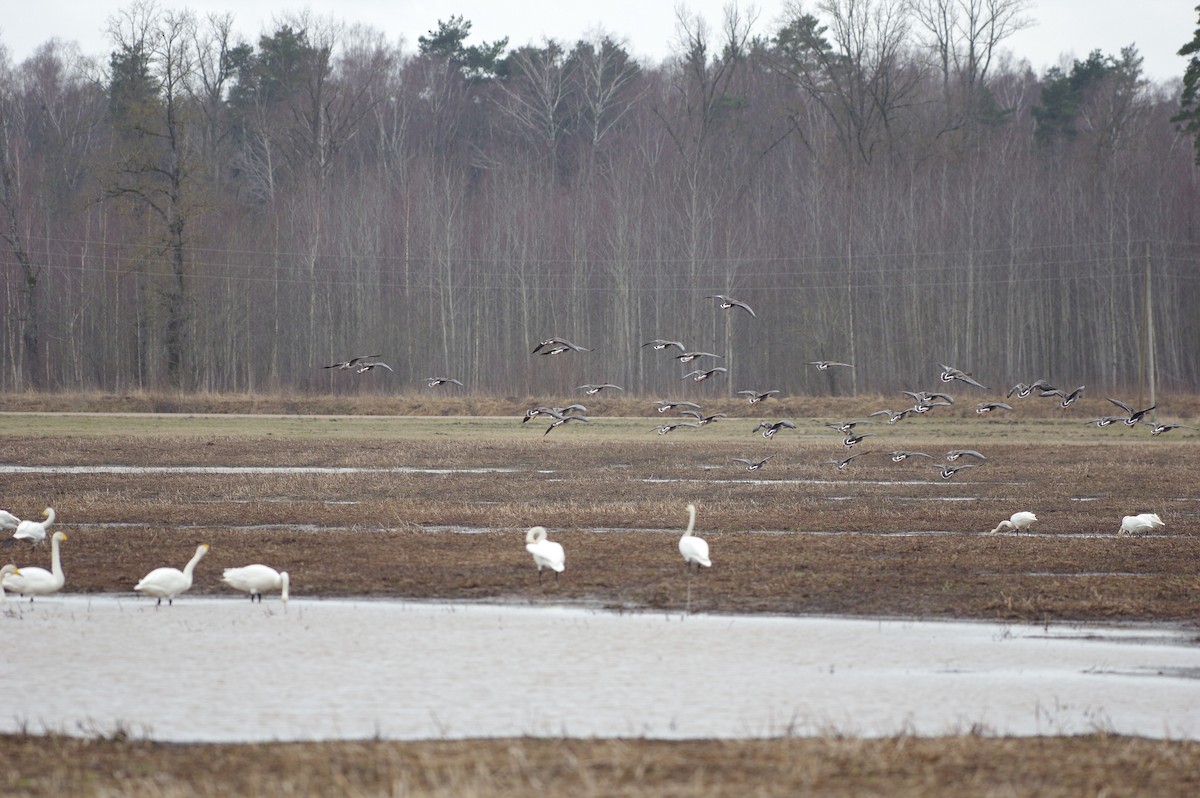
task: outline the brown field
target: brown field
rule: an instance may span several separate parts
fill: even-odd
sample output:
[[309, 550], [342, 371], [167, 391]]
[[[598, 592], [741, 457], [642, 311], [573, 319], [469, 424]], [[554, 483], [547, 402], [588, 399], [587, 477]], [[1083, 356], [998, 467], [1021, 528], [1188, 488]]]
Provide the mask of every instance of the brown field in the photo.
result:
[[[362, 595], [471, 601], [566, 602], [603, 607], [685, 609], [687, 597], [676, 541], [691, 501], [700, 507], [697, 531], [711, 543], [714, 566], [693, 580], [691, 611], [961, 618], [1026, 622], [1075, 621], [1171, 623], [1195, 630], [1200, 616], [1200, 433], [1184, 429], [1156, 439], [1138, 429], [1097, 429], [1078, 423], [1099, 406], [1061, 415], [982, 420], [962, 415], [872, 426], [874, 453], [839, 474], [826, 460], [843, 457], [840, 437], [806, 413], [730, 405], [731, 419], [661, 437], [650, 431], [658, 419], [601, 417], [543, 435], [545, 423], [521, 424], [519, 401], [510, 416], [455, 418], [0, 415], [5, 465], [270, 466], [382, 469], [348, 473], [3, 473], [2, 507], [29, 518], [48, 505], [58, 509], [68, 592], [128, 592], [141, 575], [160, 564], [182, 565], [199, 542], [213, 547], [198, 569], [193, 593], [229, 594], [218, 580], [222, 568], [261, 560], [292, 573], [294, 598]], [[1118, 738], [1004, 739], [969, 736], [935, 739], [690, 742], [539, 740], [231, 746], [164, 746], [142, 741], [7, 737], [0, 746], [0, 791], [7, 795], [206, 795], [211, 794], [522, 795], [534, 792], [610, 795], [828, 794], [955, 795], [1197, 794], [1200, 744]], [[939, 454], [952, 447], [980, 449], [990, 460], [945, 482], [927, 465], [892, 462], [878, 453], [904, 448]], [[563, 578], [539, 580], [523, 546], [523, 531], [531, 524], [545, 524], [568, 551]], [[1158, 511], [1168, 527], [1156, 536], [1115, 537], [1121, 514]], [[1033, 533], [988, 535], [997, 522], [1020, 508], [1039, 514]], [[758, 417], [791, 417], [800, 426], [769, 441], [749, 433]], [[43, 564], [49, 553], [20, 545], [2, 550], [5, 560]], [[749, 473], [729, 460], [774, 454], [765, 470]]]

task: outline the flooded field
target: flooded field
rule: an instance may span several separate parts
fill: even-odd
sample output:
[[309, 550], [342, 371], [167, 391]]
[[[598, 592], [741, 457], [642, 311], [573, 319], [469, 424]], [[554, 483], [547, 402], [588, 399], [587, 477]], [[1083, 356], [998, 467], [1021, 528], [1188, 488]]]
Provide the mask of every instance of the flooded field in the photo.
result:
[[22, 688], [9, 692], [0, 719], [0, 731], [110, 736], [118, 731], [155, 740], [193, 742], [510, 737], [754, 738], [837, 734], [866, 737], [967, 733], [1026, 736], [1104, 733], [1171, 739], [1200, 739], [1200, 649], [1176, 628], [933, 622], [606, 612], [582, 608], [357, 600], [293, 600], [285, 612], [277, 598], [258, 605], [231, 598], [181, 597], [172, 608], [129, 596], [64, 595], [29, 604], [10, 600], [0, 617], [0, 635], [6, 642], [0, 682]]

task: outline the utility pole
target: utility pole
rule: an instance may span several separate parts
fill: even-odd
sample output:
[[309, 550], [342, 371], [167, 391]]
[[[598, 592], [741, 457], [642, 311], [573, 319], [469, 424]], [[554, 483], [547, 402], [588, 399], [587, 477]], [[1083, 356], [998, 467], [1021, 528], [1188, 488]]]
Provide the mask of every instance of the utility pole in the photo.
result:
[[1154, 319], [1152, 301], [1152, 282], [1150, 252], [1150, 243], [1145, 242], [1145, 273], [1144, 277], [1146, 345], [1146, 375], [1149, 388], [1149, 406], [1156, 406], [1156, 369]]

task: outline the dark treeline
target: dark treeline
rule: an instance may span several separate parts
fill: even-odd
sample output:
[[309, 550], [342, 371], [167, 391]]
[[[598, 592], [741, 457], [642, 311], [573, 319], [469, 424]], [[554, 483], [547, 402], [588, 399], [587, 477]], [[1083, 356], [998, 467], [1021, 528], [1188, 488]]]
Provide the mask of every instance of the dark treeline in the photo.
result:
[[[108, 62], [90, 63], [74, 46], [51, 40], [21, 64], [0, 58], [0, 266], [3, 277], [0, 385], [3, 390], [154, 389], [257, 391], [400, 390], [431, 376], [458, 377], [472, 390], [517, 397], [572, 389], [583, 382], [614, 382], [642, 395], [775, 388], [791, 394], [829, 391], [828, 376], [804, 364], [815, 359], [847, 360], [836, 390], [885, 391], [930, 385], [941, 362], [967, 370], [994, 388], [1044, 377], [1065, 387], [1132, 388], [1144, 384], [1153, 354], [1159, 389], [1200, 389], [1200, 200], [1191, 139], [1177, 130], [1180, 86], [1150, 83], [1134, 46], [1037, 75], [1004, 53], [1005, 38], [1023, 24], [1026, 0], [821, 0], [771, 24], [732, 10], [718, 24], [681, 16], [679, 50], [662, 65], [639, 63], [608, 37], [521, 47], [472, 40], [469, 20], [445, 19], [406, 52], [376, 31], [300, 15], [251, 44], [233, 36], [233, 16], [204, 18], [139, 2], [111, 18]], [[641, 345], [654, 337], [725, 355], [726, 376], [698, 385], [679, 382], [687, 368]], [[354, 377], [319, 366], [376, 352], [397, 369]], [[530, 350], [553, 334], [593, 350], [543, 357]], [[758, 316], [716, 308], [716, 292], [745, 300]]]

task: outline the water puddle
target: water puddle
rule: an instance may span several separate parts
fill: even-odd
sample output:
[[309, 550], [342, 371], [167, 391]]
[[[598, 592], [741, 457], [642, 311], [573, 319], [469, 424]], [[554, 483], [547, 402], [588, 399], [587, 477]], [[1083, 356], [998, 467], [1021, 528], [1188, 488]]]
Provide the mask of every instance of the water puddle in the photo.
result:
[[997, 735], [1069, 735], [1099, 732], [1171, 739], [1200, 739], [1200, 651], [1181, 630], [1155, 627], [1041, 626], [788, 617], [619, 613], [573, 607], [458, 605], [390, 601], [293, 599], [286, 613], [277, 598], [256, 606], [241, 598], [182, 596], [177, 606], [155, 609], [152, 601], [133, 597], [64, 595], [29, 603], [11, 600], [0, 613], [0, 637], [9, 642], [0, 658], [0, 683], [12, 685], [0, 717], [0, 731], [89, 735], [125, 732], [164, 741], [256, 741], [326, 739], [417, 739], [515, 736], [570, 737], [726, 738], [839, 733], [852, 736], [937, 735], [974, 730]]

